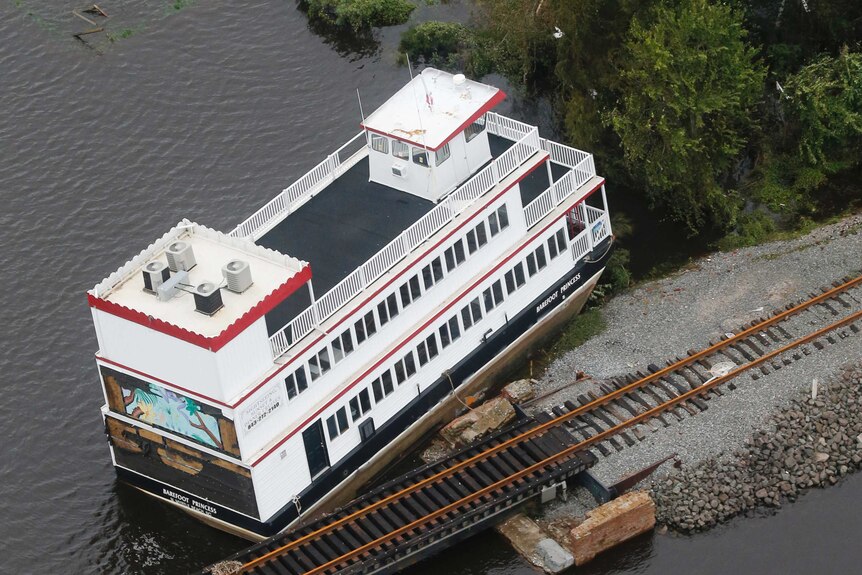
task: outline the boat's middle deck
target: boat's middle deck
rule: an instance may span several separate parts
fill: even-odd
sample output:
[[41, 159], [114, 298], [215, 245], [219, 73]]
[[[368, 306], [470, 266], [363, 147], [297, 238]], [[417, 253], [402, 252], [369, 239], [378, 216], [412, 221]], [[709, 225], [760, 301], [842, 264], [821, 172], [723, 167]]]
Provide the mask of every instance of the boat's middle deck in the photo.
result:
[[[258, 244], [309, 262], [311, 266], [315, 297], [321, 297], [427, 213], [436, 205], [431, 201], [370, 181], [368, 159], [364, 158], [265, 234], [258, 240]], [[310, 305], [311, 301], [307, 290], [301, 289], [267, 315], [267, 324], [270, 335], [276, 332]], [[525, 205], [548, 187], [550, 183], [545, 169], [538, 169], [521, 181], [521, 195]], [[497, 158], [513, 145], [512, 141], [489, 135], [492, 157]], [[552, 165], [555, 179], [566, 171], [562, 166]]]

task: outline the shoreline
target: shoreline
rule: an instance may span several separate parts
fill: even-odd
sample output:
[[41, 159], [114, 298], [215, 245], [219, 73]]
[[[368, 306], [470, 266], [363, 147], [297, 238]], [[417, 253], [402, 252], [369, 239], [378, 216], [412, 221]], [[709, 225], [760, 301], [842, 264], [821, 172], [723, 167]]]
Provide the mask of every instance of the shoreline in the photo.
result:
[[[556, 356], [539, 379], [537, 394], [547, 393], [570, 381], [581, 370], [593, 378], [574, 383], [529, 407], [531, 411], [555, 405], [592, 389], [604, 379], [644, 369], [651, 363], [661, 364], [663, 359], [704, 347], [719, 336], [846, 276], [857, 274], [862, 266], [862, 214], [855, 214], [796, 238], [706, 256], [687, 267], [662, 278], [645, 282], [611, 299], [603, 308], [607, 328], [580, 346]], [[846, 460], [830, 454], [831, 461], [841, 460], [830, 474], [811, 482], [783, 477], [779, 468], [767, 474], [769, 481], [752, 481], [738, 487], [758, 484], [751, 494], [734, 498], [720, 489], [715, 494], [706, 480], [706, 470], [734, 467], [725, 463], [733, 454], [752, 447], [746, 443], [771, 432], [763, 424], [788, 410], [801, 413], [814, 378], [819, 379], [821, 394], [832, 390], [862, 355], [862, 337], [857, 333], [765, 376], [743, 375], [735, 380], [736, 388], [711, 403], [708, 411], [656, 431], [634, 446], [601, 458], [592, 471], [607, 485], [676, 452], [683, 467], [676, 470], [666, 463], [638, 487], [655, 490], [659, 524], [681, 533], [700, 531], [760, 508], [768, 500], [771, 510], [812, 487], [860, 468], [862, 443], [856, 440], [862, 429], [853, 434], [851, 445], [838, 445], [845, 450], [856, 447]], [[584, 514], [584, 501], [556, 502], [542, 510], [541, 517], [550, 518]], [[806, 453], [796, 465], [802, 468], [811, 454]], [[829, 470], [829, 460], [817, 464]], [[862, 401], [862, 385], [857, 391]]]

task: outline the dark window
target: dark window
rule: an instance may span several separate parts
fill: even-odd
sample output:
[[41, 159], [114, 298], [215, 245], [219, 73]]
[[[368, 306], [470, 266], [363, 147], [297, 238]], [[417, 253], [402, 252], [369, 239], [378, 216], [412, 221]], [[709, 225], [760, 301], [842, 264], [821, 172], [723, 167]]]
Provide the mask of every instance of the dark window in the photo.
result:
[[558, 249], [562, 253], [565, 249], [567, 244], [566, 241], [566, 234], [564, 229], [560, 229], [562, 230], [558, 230], [556, 234]]
[[364, 415], [370, 411], [371, 405], [368, 389], [366, 387], [350, 400], [349, 404], [352, 421], [355, 422]]
[[417, 347], [417, 354], [420, 366], [424, 366], [429, 360], [426, 343], [423, 340]]
[[514, 273], [511, 269], [510, 271], [506, 272], [504, 276], [506, 285], [507, 293], [510, 294], [515, 291], [516, 288], [514, 278]]
[[435, 282], [432, 273], [431, 267], [432, 266], [428, 265], [423, 268], [422, 272], [424, 285], [426, 290], [433, 286]]
[[485, 119], [483, 115], [474, 122], [468, 126], [464, 131], [466, 141], [469, 142], [479, 134], [485, 129]]
[[344, 433], [348, 428], [348, 422], [345, 408], [343, 407], [336, 412], [336, 415], [340, 433]]
[[447, 160], [450, 156], [450, 151], [449, 144], [447, 143], [437, 150], [435, 154], [436, 158], [436, 165], [438, 166]]
[[298, 395], [295, 379], [293, 374], [289, 374], [285, 380], [285, 385], [288, 397], [288, 399], [292, 399]]
[[412, 301], [410, 295], [409, 288], [407, 283], [405, 283], [399, 289], [401, 297], [402, 307], [403, 308], [409, 305]]
[[429, 359], [432, 359], [438, 355], [438, 351], [437, 342], [434, 334], [432, 334], [426, 338], [426, 342], [428, 350]]
[[493, 291], [494, 295], [495, 305], [499, 305], [503, 300], [503, 296], [502, 285], [499, 279], [492, 286]]
[[292, 374], [288, 376], [285, 381], [289, 399], [291, 399], [307, 389], [307, 381], [304, 367], [301, 367]]
[[544, 250], [544, 246], [540, 245], [535, 251], [538, 269], [540, 270], [547, 266], [547, 262], [546, 256]]
[[361, 409], [363, 414], [367, 412], [371, 409], [371, 403], [369, 393], [367, 388], [361, 391], [358, 396]]
[[492, 213], [488, 220], [490, 233], [491, 237], [494, 237], [500, 231], [496, 213]]
[[457, 315], [451, 318], [448, 322], [449, 326], [449, 330], [452, 341], [456, 340], [460, 337], [461, 333]]
[[338, 409], [334, 415], [330, 416], [327, 420], [327, 425], [329, 436], [331, 440], [343, 433], [349, 428], [346, 411], [344, 407]]
[[441, 347], [445, 349], [451, 342], [449, 331], [448, 324], [444, 323], [438, 330], [440, 335]]
[[327, 427], [330, 440], [335, 439], [338, 435], [338, 430], [335, 416], [334, 415], [327, 418]]
[[452, 246], [451, 248], [446, 249], [444, 253], [446, 264], [447, 271], [452, 271], [456, 267], [455, 258], [454, 252]]
[[362, 413], [360, 408], [358, 396], [354, 396], [349, 402], [349, 406], [351, 414], [351, 418], [354, 423], [361, 417]]
[[317, 356], [314, 356], [309, 359], [308, 364], [309, 372], [311, 376], [311, 380], [315, 381], [321, 374]]
[[465, 330], [469, 329], [473, 324], [470, 310], [469, 305], [462, 308], [461, 312], [462, 318], [462, 322]]
[[393, 392], [394, 388], [393, 380], [391, 372], [387, 370], [387, 371], [382, 374], [381, 379], [384, 392], [387, 396]]
[[416, 373], [416, 367], [414, 358], [412, 352], [407, 354], [404, 358], [404, 362], [407, 375], [409, 377]]
[[384, 397], [381, 384], [381, 380], [378, 378], [372, 382], [372, 389], [374, 397], [376, 403], [380, 402]]
[[392, 145], [392, 152], [395, 157], [402, 159], [407, 159], [409, 155], [409, 146], [405, 143], [397, 140], [393, 140]]
[[537, 272], [535, 258], [534, 254], [530, 253], [526, 259], [528, 272], [531, 277]]
[[398, 384], [402, 383], [406, 380], [407, 376], [406, 374], [405, 367], [402, 360], [395, 363], [394, 367], [395, 377]]
[[478, 246], [481, 247], [485, 245], [488, 241], [486, 232], [484, 222], [480, 222], [475, 228], [477, 236]]
[[350, 330], [347, 330], [332, 342], [333, 354], [333, 360], [336, 364], [347, 355], [353, 351], [353, 342]]
[[386, 137], [376, 134], [371, 134], [371, 146], [373, 150], [386, 154], [388, 154], [389, 150], [389, 141]]
[[475, 230], [471, 230], [467, 233], [466, 237], [468, 250], [470, 254], [474, 253], [478, 248]]
[[386, 324], [389, 321], [397, 316], [399, 312], [396, 295], [393, 293], [386, 297], [386, 299], [380, 302], [377, 307], [379, 320], [381, 326]]
[[494, 307], [493, 297], [491, 288], [489, 287], [483, 291], [483, 299], [486, 313], [491, 311]]
[[454, 250], [456, 263], [459, 265], [465, 261], [466, 257], [462, 240], [459, 239], [453, 246]]
[[442, 263], [440, 257], [433, 259], [431, 265], [435, 283], [436, 283], [443, 279], [444, 275]]
[[506, 205], [504, 203], [497, 211], [499, 222], [499, 226], [501, 230], [508, 228], [509, 223]]
[[421, 148], [413, 147], [412, 152], [413, 162], [422, 166], [427, 167], [429, 166], [428, 156], [428, 152]]
[[526, 280], [523, 265], [522, 263], [518, 263], [514, 268], [516, 283], [517, 286], [520, 287], [524, 285]]
[[550, 259], [552, 259], [556, 257], [558, 253], [557, 245], [555, 236], [551, 236], [547, 241], [548, 250]]
[[373, 311], [369, 311], [363, 318], [356, 322], [354, 326], [356, 335], [356, 340], [357, 344], [361, 344], [366, 339], [376, 332], [376, 326], [374, 322], [374, 316]]

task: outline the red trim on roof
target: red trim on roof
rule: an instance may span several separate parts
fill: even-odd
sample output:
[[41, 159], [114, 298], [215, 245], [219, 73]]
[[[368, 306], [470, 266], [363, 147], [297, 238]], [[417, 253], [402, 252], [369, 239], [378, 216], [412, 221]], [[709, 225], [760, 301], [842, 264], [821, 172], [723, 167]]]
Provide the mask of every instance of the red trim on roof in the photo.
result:
[[91, 293], [87, 294], [89, 305], [100, 310], [214, 352], [218, 351], [245, 329], [274, 308], [312, 278], [311, 267], [306, 264], [303, 268], [246, 312], [216, 336], [205, 336], [108, 300], [97, 297]]
[[362, 122], [359, 126], [368, 131], [382, 135], [413, 145], [425, 148], [431, 151], [436, 151], [440, 149], [458, 134], [464, 131], [466, 127], [473, 123], [481, 116], [489, 111], [505, 99], [506, 95], [502, 90], [498, 89], [496, 93], [472, 115], [458, 127], [437, 146], [433, 147], [427, 146], [423, 143], [412, 140], [408, 138], [365, 126]]
[[366, 370], [341, 391], [285, 436], [249, 465], [253, 467], [262, 461], [308, 424], [316, 418], [331, 405], [350, 391], [382, 364], [413, 340], [416, 336], [456, 305], [463, 298], [517, 255], [529, 244], [564, 217], [571, 207], [583, 202], [604, 185], [605, 181], [603, 178], [590, 192], [573, 203], [561, 214], [533, 235], [519, 246], [510, 254], [466, 289], [413, 332]]

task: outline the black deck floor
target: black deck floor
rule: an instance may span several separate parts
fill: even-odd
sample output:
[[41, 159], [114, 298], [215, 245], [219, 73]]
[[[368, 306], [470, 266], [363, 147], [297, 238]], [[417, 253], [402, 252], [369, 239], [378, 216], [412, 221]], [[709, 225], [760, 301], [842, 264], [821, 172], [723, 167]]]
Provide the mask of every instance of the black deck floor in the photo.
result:
[[[368, 159], [363, 159], [259, 239], [258, 244], [311, 263], [315, 297], [322, 296], [434, 207], [434, 202], [369, 181]], [[301, 289], [266, 316], [270, 336], [310, 305], [310, 298], [306, 289]], [[535, 170], [521, 182], [521, 195], [525, 205], [550, 186], [545, 168]], [[511, 141], [489, 134], [492, 157], [497, 158], [513, 145]], [[553, 168], [555, 180], [565, 172], [565, 168], [554, 164]]]

